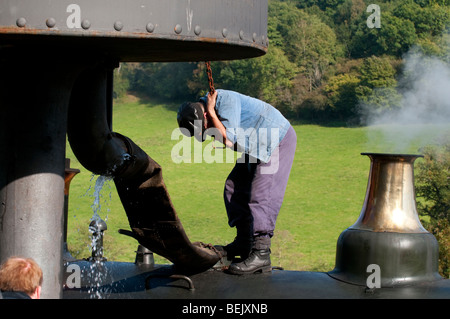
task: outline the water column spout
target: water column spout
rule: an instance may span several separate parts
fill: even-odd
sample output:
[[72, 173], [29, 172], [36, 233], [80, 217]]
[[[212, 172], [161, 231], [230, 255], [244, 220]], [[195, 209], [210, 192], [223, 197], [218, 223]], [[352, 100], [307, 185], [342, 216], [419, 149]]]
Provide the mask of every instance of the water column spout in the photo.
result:
[[89, 226], [89, 230], [92, 234], [92, 255], [89, 261], [106, 261], [106, 259], [103, 255], [103, 239], [104, 233], [107, 229], [107, 225], [105, 221], [100, 218], [95, 218], [97, 219], [92, 220]]

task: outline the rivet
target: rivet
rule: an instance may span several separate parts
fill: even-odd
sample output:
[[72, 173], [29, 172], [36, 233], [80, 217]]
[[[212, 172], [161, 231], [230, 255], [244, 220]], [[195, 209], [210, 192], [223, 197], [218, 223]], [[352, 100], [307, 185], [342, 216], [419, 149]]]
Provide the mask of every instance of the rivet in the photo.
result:
[[46, 20], [46, 23], [47, 27], [52, 28], [56, 25], [56, 20], [54, 18], [50, 18]]
[[223, 28], [222, 33], [223, 37], [226, 38], [228, 34], [228, 30], [225, 28]]
[[91, 24], [90, 21], [85, 19], [85, 21], [84, 19], [81, 23], [81, 27], [86, 30], [90, 28]]
[[253, 33], [253, 42], [255, 42], [257, 37], [257, 34], [255, 33]]
[[242, 41], [244, 38], [244, 32], [242, 29], [239, 33], [239, 36]]
[[194, 32], [197, 36], [200, 35], [201, 31], [201, 27], [197, 25], [196, 27], [195, 25]]
[[114, 29], [117, 31], [121, 31], [123, 28], [123, 23], [120, 21], [116, 21], [114, 24]]
[[150, 33], [153, 33], [155, 28], [155, 27], [152, 23], [148, 23], [146, 26], [146, 30]]
[[16, 25], [19, 27], [25, 27], [26, 25], [26, 19], [22, 17], [20, 19], [19, 17], [16, 21]]
[[179, 34], [182, 32], [182, 28], [181, 25], [177, 24], [174, 29], [175, 33]]

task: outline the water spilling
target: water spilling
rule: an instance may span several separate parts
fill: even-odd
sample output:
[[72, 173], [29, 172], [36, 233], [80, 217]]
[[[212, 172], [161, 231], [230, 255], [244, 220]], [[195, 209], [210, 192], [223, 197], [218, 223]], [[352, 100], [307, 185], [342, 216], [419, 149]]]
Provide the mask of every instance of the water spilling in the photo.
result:
[[[103, 257], [103, 231], [106, 230], [106, 222], [101, 217], [103, 204], [106, 204], [108, 214], [109, 210], [108, 205], [111, 200], [111, 191], [109, 186], [109, 195], [105, 200], [104, 196], [105, 190], [112, 178], [104, 176], [98, 176], [95, 183], [93, 204], [91, 206], [93, 213], [89, 227], [89, 229], [91, 236], [91, 248], [92, 256], [88, 259], [91, 263], [87, 277], [89, 284], [89, 289], [88, 291], [91, 299], [103, 299], [108, 292], [103, 288], [108, 274], [105, 265], [106, 258]], [[107, 214], [106, 215], [105, 220], [107, 220]]]
[[[95, 220], [96, 221], [101, 219], [100, 214], [102, 206], [102, 201], [103, 196], [104, 192], [102, 192], [104, 186], [109, 186], [109, 182], [113, 179], [110, 177], [99, 175], [96, 180], [94, 188], [94, 198], [93, 203], [91, 207], [93, 211], [93, 215], [91, 219], [91, 221]], [[103, 202], [107, 204], [110, 202], [111, 198], [111, 192], [109, 192], [109, 195], [107, 199], [103, 201]], [[93, 174], [92, 180], [95, 176]], [[109, 209], [107, 209], [107, 212], [109, 212]]]

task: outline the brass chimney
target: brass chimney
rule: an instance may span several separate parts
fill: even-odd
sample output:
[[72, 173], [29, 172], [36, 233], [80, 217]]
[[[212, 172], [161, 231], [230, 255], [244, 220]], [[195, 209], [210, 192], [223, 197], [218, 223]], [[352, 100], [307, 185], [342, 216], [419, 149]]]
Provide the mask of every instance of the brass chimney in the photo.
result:
[[438, 270], [438, 243], [434, 236], [424, 229], [419, 219], [416, 206], [414, 182], [414, 161], [422, 155], [362, 153], [371, 159], [369, 178], [364, 203], [359, 217], [355, 224], [342, 232], [337, 243], [336, 262], [335, 269], [328, 274], [339, 280], [358, 285], [368, 286], [368, 280], [375, 266], [379, 272], [379, 287], [392, 287], [410, 285], [420, 282], [441, 279]]

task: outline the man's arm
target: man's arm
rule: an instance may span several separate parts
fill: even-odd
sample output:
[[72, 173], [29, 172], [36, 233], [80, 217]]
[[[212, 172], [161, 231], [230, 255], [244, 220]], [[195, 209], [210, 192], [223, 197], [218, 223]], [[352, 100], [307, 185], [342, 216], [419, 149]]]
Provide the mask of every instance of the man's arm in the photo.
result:
[[228, 147], [232, 148], [233, 144], [230, 140], [227, 139], [226, 129], [225, 127], [219, 119], [216, 113], [215, 108], [216, 101], [217, 95], [217, 91], [215, 91], [214, 94], [208, 94], [207, 99], [207, 104], [206, 111], [207, 115], [212, 127], [216, 128], [221, 135], [222, 139], [221, 140], [219, 136], [215, 136], [215, 139], [218, 140]]

